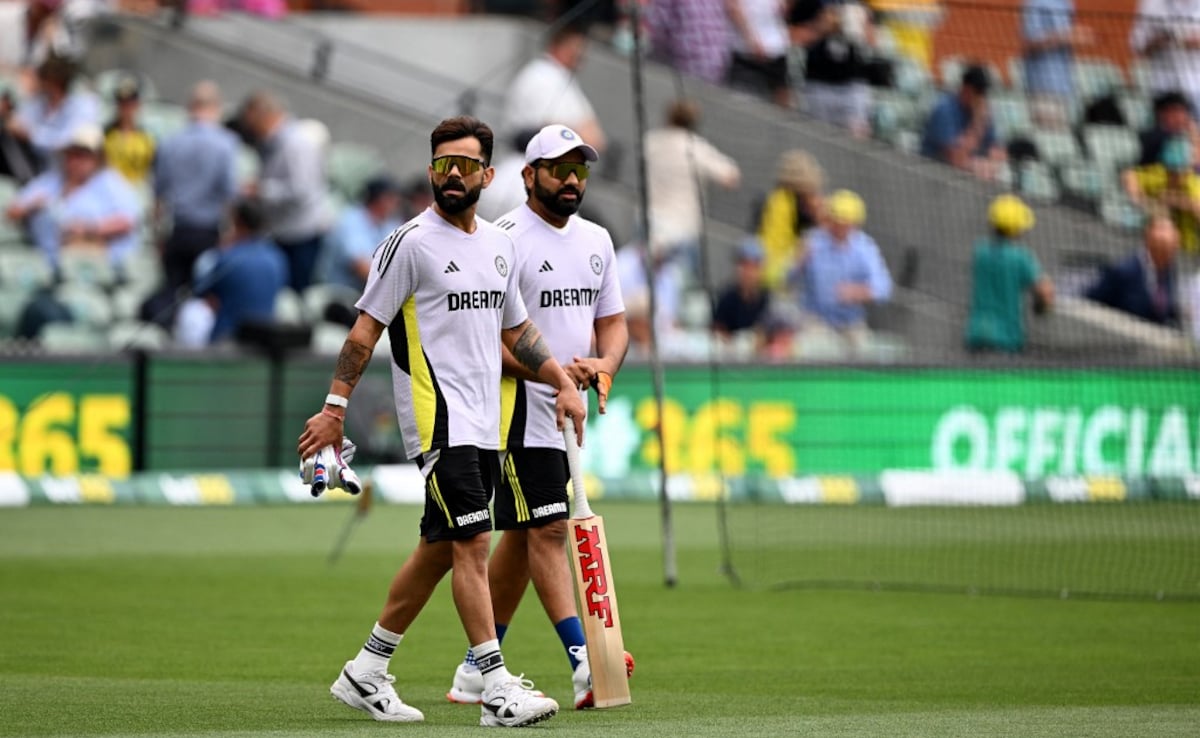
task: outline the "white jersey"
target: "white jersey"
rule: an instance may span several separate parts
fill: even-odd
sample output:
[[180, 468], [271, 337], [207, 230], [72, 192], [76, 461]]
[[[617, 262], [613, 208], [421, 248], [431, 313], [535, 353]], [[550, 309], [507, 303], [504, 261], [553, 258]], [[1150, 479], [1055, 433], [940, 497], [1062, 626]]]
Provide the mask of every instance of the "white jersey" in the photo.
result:
[[501, 330], [519, 325], [528, 318], [517, 280], [516, 251], [510, 236], [492, 224], [477, 218], [475, 232], [468, 234], [448, 223], [430, 207], [388, 235], [375, 251], [366, 288], [356, 307], [389, 327], [394, 393], [400, 430], [410, 459], [435, 449], [466, 445], [497, 450], [501, 444], [500, 419]]
[[[496, 221], [496, 225], [512, 237], [518, 253], [520, 287], [530, 318], [539, 329], [553, 356], [564, 366], [590, 353], [595, 319], [624, 313], [611, 236], [601, 226], [573, 215], [563, 229], [556, 229], [524, 204]], [[506, 412], [512, 405], [510, 426], [505, 434], [509, 448], [528, 447], [564, 449], [563, 435], [556, 427], [555, 390], [544, 383], [523, 381], [505, 377], [503, 397]]]

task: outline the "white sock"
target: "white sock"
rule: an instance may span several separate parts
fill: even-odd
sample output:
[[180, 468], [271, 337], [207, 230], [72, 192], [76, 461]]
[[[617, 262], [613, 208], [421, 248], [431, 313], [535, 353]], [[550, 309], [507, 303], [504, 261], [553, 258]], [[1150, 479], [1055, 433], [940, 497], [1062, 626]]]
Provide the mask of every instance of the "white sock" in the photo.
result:
[[491, 689], [497, 684], [512, 678], [511, 674], [505, 666], [498, 639], [494, 639], [472, 646], [471, 649], [483, 678], [485, 692]]
[[351, 671], [356, 674], [386, 673], [391, 658], [404, 635], [395, 633], [386, 629], [377, 622], [374, 626], [368, 639], [354, 660]]

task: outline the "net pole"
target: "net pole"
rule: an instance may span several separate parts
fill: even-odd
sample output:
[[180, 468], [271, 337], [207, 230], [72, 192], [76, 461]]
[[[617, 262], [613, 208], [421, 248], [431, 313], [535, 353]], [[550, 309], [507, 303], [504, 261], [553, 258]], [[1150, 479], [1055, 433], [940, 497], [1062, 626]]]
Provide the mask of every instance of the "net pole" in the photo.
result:
[[648, 288], [650, 322], [650, 360], [653, 391], [656, 407], [657, 420], [655, 430], [660, 450], [659, 456], [658, 495], [660, 504], [663, 553], [663, 571], [664, 583], [668, 588], [677, 585], [678, 575], [673, 527], [672, 508], [668, 493], [667, 450], [664, 427], [665, 397], [665, 374], [658, 343], [657, 317], [657, 300], [654, 271], [650, 251], [647, 177], [644, 144], [646, 121], [642, 71], [642, 42], [640, 9], [637, 1], [628, 4], [632, 29], [633, 47], [630, 68], [634, 107], [638, 194], [640, 214], [639, 230], [644, 235], [640, 254]]

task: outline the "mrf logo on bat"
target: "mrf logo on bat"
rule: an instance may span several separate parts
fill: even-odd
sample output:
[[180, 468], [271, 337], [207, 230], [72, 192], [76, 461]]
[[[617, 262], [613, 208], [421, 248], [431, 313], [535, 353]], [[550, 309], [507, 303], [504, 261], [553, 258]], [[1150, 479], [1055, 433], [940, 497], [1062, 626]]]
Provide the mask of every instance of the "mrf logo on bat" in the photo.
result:
[[605, 574], [604, 555], [599, 543], [599, 534], [596, 526], [589, 527], [577, 526], [575, 530], [576, 545], [585, 586], [584, 598], [589, 615], [596, 617], [607, 627], [613, 626], [608, 584]]

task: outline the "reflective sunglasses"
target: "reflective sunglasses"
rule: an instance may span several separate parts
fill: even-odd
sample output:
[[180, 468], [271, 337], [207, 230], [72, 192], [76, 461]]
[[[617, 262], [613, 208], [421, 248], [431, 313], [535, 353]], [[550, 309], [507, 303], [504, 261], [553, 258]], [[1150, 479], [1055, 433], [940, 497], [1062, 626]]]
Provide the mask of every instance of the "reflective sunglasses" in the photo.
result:
[[434, 172], [443, 175], [448, 174], [453, 168], [457, 167], [461, 175], [468, 176], [476, 173], [485, 167], [485, 162], [470, 157], [459, 155], [447, 155], [433, 158], [431, 165]]
[[590, 173], [588, 165], [584, 163], [568, 162], [560, 162], [556, 163], [542, 162], [539, 166], [543, 169], [548, 170], [553, 178], [564, 181], [573, 173], [579, 181], [583, 181], [587, 179]]

